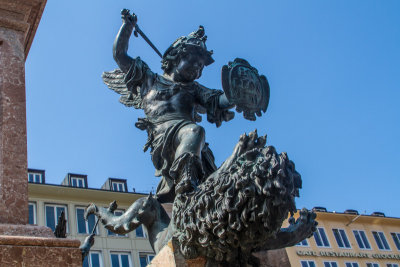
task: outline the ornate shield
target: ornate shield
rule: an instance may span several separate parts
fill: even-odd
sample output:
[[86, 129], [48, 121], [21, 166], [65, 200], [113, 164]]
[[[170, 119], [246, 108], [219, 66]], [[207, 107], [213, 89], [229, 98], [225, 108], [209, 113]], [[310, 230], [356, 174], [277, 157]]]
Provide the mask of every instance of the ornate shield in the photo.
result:
[[237, 112], [243, 112], [244, 118], [252, 121], [256, 120], [256, 113], [258, 117], [262, 115], [261, 111], [266, 112], [268, 106], [270, 94], [270, 90], [268, 82], [264, 75], [259, 75], [257, 69], [253, 67], [244, 59], [237, 58], [232, 62], [230, 62], [222, 67], [222, 87], [229, 101], [236, 105]]

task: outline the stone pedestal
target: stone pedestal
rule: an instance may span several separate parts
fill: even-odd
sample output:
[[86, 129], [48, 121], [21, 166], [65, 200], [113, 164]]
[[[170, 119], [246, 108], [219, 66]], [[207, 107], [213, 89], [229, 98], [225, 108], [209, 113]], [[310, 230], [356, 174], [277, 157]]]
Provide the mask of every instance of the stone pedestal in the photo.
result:
[[179, 251], [179, 250], [174, 243], [171, 241], [156, 255], [148, 266], [149, 267], [202, 267], [206, 266], [206, 258], [201, 257], [194, 259], [188, 260], [184, 259], [183, 255]]
[[0, 266], [17, 267], [23, 266], [36, 267], [75, 267], [82, 266], [79, 247], [80, 243], [78, 240], [74, 240], [53, 238], [22, 236], [10, 236], [0, 235]]
[[291, 266], [287, 253], [286, 249], [278, 249], [276, 250], [264, 251], [258, 252], [254, 254], [260, 261], [260, 266], [267, 267], [291, 267]]
[[[207, 260], [203, 257], [199, 257], [195, 259], [186, 260], [180, 252], [178, 246], [174, 242], [170, 241], [152, 260], [148, 267], [210, 267], [214, 267], [215, 264], [211, 264], [207, 265]], [[260, 267], [291, 267], [291, 265], [285, 249], [278, 249], [280, 250], [264, 251], [253, 254], [260, 260]]]
[[76, 240], [60, 239], [55, 238], [50, 229], [45, 227], [27, 225], [28, 221], [28, 198], [27, 165], [26, 110], [25, 87], [25, 61], [47, 0], [0, 0], [0, 266], [82, 266], [81, 255], [79, 248], [80, 242]]

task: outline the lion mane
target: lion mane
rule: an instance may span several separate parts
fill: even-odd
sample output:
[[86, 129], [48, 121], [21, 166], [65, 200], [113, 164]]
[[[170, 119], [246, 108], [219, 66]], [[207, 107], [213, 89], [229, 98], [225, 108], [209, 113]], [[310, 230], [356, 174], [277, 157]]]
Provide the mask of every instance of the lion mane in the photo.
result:
[[294, 163], [289, 160], [286, 153], [278, 154], [273, 146], [269, 146], [262, 148], [255, 148], [246, 152], [237, 158], [235, 162], [225, 171], [210, 176], [193, 192], [177, 196], [173, 208], [173, 221], [176, 231], [174, 235], [180, 246], [180, 250], [186, 258], [194, 258], [200, 256], [204, 256], [220, 261], [232, 262], [242, 255], [247, 255], [261, 247], [266, 240], [273, 238], [280, 229], [284, 220], [296, 211], [294, 198], [299, 195], [299, 188], [301, 188], [301, 176], [295, 169]]

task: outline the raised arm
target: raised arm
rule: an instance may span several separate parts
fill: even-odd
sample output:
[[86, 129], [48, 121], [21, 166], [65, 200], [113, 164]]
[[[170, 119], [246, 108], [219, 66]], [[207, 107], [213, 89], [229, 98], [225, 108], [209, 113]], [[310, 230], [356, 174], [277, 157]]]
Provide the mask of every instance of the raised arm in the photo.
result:
[[129, 39], [136, 24], [137, 18], [135, 14], [130, 14], [128, 9], [124, 9], [121, 11], [121, 15], [123, 23], [118, 33], [114, 42], [113, 49], [113, 56], [120, 69], [125, 73], [127, 73], [130, 67], [134, 62], [135, 60], [128, 55], [127, 52], [129, 44]]

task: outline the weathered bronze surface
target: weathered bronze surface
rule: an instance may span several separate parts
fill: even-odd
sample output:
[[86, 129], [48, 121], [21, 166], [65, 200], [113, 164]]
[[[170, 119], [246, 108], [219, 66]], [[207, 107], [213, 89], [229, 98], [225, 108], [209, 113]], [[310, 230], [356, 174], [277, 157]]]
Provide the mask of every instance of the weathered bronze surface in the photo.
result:
[[244, 117], [249, 120], [256, 120], [255, 114], [261, 116], [261, 111], [266, 112], [268, 106], [270, 94], [270, 90], [268, 82], [264, 75], [258, 75], [258, 71], [253, 67], [244, 59], [236, 58], [233, 62], [229, 62], [229, 64], [222, 67], [222, 87], [228, 99], [231, 103], [234, 103], [238, 112], [243, 112]]
[[[114, 43], [113, 54], [119, 69], [103, 73], [103, 79], [109, 88], [121, 95], [120, 102], [127, 106], [143, 109], [146, 117], [138, 120], [135, 127], [148, 132], [148, 139], [143, 150], [150, 149], [157, 176], [162, 176], [156, 195], [139, 199], [121, 216], [114, 216], [115, 202], [107, 210], [91, 203], [85, 215], [95, 214], [109, 231], [122, 234], [132, 231], [142, 224], [147, 228], [150, 242], [156, 253], [171, 239], [179, 245], [182, 253], [187, 259], [205, 255], [210, 266], [226, 265], [233, 266], [258, 265], [257, 260], [252, 256], [252, 252], [291, 246], [310, 236], [315, 229], [315, 213], [302, 209], [300, 218], [296, 221], [291, 217], [289, 228], [281, 228], [283, 221], [296, 211], [295, 200], [301, 187], [301, 177], [285, 153], [278, 154], [273, 146], [266, 146], [266, 136], [259, 137], [256, 131], [241, 136], [232, 154], [218, 169], [215, 164], [213, 153], [206, 142], [204, 129], [195, 123], [201, 120], [200, 114], [207, 114], [207, 120], [219, 127], [222, 122], [232, 120], [235, 113], [229, 110], [235, 106], [238, 111], [242, 111], [246, 119], [253, 120], [268, 108], [269, 96], [269, 86], [266, 78], [246, 61], [238, 58], [222, 69], [222, 80], [224, 91], [207, 88], [195, 81], [201, 76], [203, 68], [214, 62], [211, 51], [207, 50], [205, 31], [203, 26], [187, 36], [180, 37], [167, 49], [162, 58], [163, 75], [156, 74], [138, 57], [134, 59], [127, 54], [129, 38], [136, 27], [137, 16], [124, 9], [121, 13], [123, 22]], [[173, 202], [172, 218], [170, 219], [160, 203]]]

